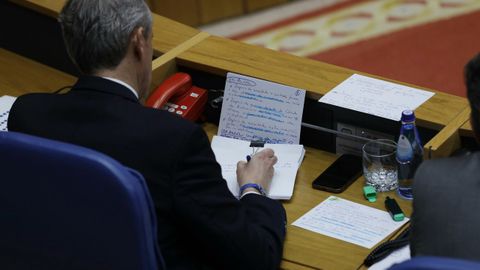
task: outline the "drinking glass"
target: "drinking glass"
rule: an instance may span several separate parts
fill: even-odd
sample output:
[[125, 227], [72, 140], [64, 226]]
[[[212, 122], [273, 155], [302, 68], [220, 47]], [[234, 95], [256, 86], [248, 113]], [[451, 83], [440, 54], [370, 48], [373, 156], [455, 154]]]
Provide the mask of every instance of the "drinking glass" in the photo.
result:
[[362, 148], [363, 174], [367, 185], [373, 186], [377, 192], [381, 192], [393, 190], [398, 187], [396, 152], [397, 145], [394, 141], [386, 139], [378, 139], [367, 142]]

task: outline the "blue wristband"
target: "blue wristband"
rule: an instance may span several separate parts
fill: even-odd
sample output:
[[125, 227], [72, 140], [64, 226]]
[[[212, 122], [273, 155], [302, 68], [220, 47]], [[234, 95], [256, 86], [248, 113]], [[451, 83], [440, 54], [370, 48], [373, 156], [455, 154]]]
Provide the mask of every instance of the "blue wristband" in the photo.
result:
[[244, 190], [248, 188], [253, 188], [257, 190], [261, 195], [266, 196], [266, 194], [262, 186], [258, 184], [254, 183], [249, 183], [242, 185], [240, 188], [240, 194], [243, 194]]

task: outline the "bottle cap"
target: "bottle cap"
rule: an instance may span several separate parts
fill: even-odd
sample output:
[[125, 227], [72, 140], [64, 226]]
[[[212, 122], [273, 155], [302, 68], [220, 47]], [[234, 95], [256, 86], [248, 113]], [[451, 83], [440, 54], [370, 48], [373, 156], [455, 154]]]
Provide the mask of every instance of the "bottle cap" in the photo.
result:
[[368, 185], [363, 187], [363, 190], [365, 198], [370, 202], [375, 202], [377, 198], [376, 197], [376, 191], [374, 187]]
[[401, 121], [404, 122], [411, 122], [415, 121], [415, 116], [413, 111], [411, 110], [405, 110], [402, 112]]

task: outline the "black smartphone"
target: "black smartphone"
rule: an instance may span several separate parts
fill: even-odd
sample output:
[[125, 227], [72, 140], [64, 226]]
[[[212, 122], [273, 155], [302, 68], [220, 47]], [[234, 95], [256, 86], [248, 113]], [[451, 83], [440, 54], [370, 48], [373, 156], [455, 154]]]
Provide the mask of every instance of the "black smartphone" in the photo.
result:
[[321, 174], [313, 181], [312, 186], [313, 188], [323, 190], [334, 193], [339, 193], [343, 191], [352, 183], [362, 174], [362, 158], [358, 156], [349, 154], [345, 154], [341, 156], [333, 163]]

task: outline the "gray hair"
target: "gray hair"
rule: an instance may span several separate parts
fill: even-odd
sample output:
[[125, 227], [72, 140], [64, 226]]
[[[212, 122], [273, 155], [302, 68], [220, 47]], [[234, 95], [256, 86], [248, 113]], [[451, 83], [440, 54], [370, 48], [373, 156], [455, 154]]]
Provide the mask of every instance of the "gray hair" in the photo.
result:
[[113, 68], [117, 66], [125, 56], [129, 45], [129, 42], [132, 32], [139, 27], [145, 28], [144, 35], [147, 38], [152, 28], [152, 19], [150, 11], [144, 0], [68, 0], [61, 12], [59, 18], [67, 51], [72, 60], [83, 73], [87, 74], [91, 74], [99, 70]]

